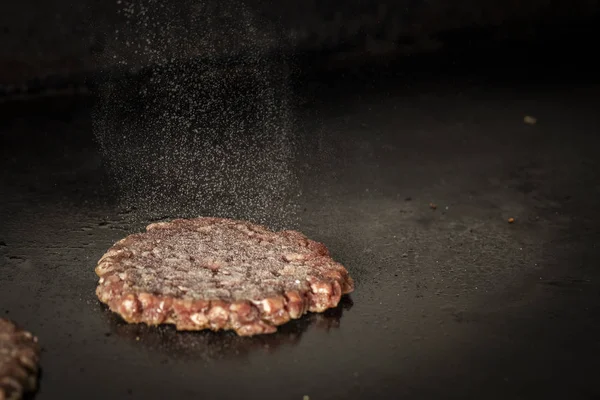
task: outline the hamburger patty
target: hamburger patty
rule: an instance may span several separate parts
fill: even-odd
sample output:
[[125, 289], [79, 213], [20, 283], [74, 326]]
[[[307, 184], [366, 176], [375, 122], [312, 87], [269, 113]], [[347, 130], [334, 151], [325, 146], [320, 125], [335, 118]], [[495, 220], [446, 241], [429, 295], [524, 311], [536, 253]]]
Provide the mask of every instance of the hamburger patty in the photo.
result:
[[243, 221], [217, 218], [198, 218], [186, 220], [181, 219], [149, 225], [144, 233], [130, 235], [115, 244], [99, 261], [96, 272], [100, 279], [96, 292], [99, 299], [128, 322], [142, 322], [152, 325], [167, 323], [174, 324], [178, 330], [231, 329], [241, 336], [276, 332], [276, 326], [300, 317], [308, 311], [319, 312], [337, 306], [342, 295], [353, 291], [353, 282], [345, 268], [330, 257], [326, 247], [295, 231], [273, 232], [262, 226]]
[[37, 384], [38, 367], [39, 357], [39, 347], [37, 342], [37, 338], [30, 333], [20, 329], [12, 322], [8, 320], [0, 318], [0, 400], [16, 400], [21, 399], [26, 392], [35, 391]]

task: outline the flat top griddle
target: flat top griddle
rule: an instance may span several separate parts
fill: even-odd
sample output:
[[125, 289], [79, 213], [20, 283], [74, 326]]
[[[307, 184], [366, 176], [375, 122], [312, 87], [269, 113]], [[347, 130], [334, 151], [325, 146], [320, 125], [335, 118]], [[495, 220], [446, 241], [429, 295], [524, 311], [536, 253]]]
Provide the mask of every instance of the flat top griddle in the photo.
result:
[[[339, 89], [309, 88], [322, 93], [320, 99], [298, 111], [298, 168], [303, 189], [296, 228], [329, 246], [335, 258], [347, 266], [356, 282], [356, 291], [336, 309], [291, 322], [269, 337], [240, 338], [230, 333], [177, 333], [171, 328], [128, 325], [99, 304], [94, 294], [97, 280], [93, 270], [98, 259], [112, 243], [156, 218], [120, 206], [111, 189], [91, 132], [91, 100], [68, 97], [1, 105], [0, 114], [0, 217], [0, 312], [38, 335], [43, 349], [41, 386], [36, 399], [83, 398], [95, 399], [232, 398], [299, 399], [358, 398], [541, 398], [550, 397], [587, 398], [600, 395], [593, 382], [600, 367], [598, 240], [598, 164], [596, 154], [600, 87], [535, 89], [531, 87], [480, 85], [461, 83], [413, 86], [337, 84]], [[538, 123], [532, 126], [524, 123], [524, 115], [536, 116]]]

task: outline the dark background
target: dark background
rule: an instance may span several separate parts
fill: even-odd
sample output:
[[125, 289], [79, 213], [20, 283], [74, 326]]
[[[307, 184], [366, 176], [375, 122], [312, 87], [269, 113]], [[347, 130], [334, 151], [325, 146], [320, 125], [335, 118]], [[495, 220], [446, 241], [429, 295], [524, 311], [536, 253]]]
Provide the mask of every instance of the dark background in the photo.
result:
[[[366, 398], [599, 399], [600, 342], [600, 234], [598, 142], [600, 99], [596, 42], [599, 7], [598, 1], [533, 1], [261, 2], [119, 2], [83, 1], [75, 3], [28, 0], [3, 4], [0, 22], [0, 313], [36, 333], [43, 348], [38, 399], [174, 398], [359, 399]], [[220, 215], [260, 221], [274, 228], [293, 227], [326, 244], [355, 280], [357, 289], [335, 309], [288, 323], [272, 335], [245, 339], [223, 332], [178, 333], [168, 327], [154, 328], [126, 324], [99, 304], [95, 296], [97, 259], [116, 241], [156, 220], [199, 215]], [[136, 45], [152, 43], [135, 54]]]
[[[531, 51], [551, 48], [557, 58], [564, 57], [575, 51], [595, 52], [594, 27], [598, 17], [598, 0], [555, 1], [551, 0], [511, 1], [498, 0], [449, 2], [440, 0], [358, 1], [289, 1], [285, 2], [253, 0], [244, 3], [250, 13], [278, 30], [278, 40], [262, 49], [284, 47], [292, 52], [325, 53], [323, 62], [329, 66], [340, 64], [347, 67], [348, 62], [369, 57], [409, 56], [451, 50], [470, 53], [508, 47]], [[128, 38], [136, 37], [135, 28], [126, 24], [122, 11], [126, 4], [147, 4], [151, 14], [160, 15], [156, 1], [107, 1], [85, 0], [71, 3], [63, 0], [44, 1], [25, 0], [4, 4], [0, 18], [0, 85], [13, 85], [12, 90], [23, 90], [22, 85], [32, 85], [32, 81], [46, 80], [46, 85], [57, 84], [53, 79], [68, 78], [72, 81], [82, 80], [85, 74], [115, 66], [113, 55], [128, 52], [125, 41], [116, 38], [115, 29]], [[214, 50], [211, 46], [196, 43], [180, 53], [180, 57], [201, 57]], [[185, 0], [177, 3], [177, 8], [185, 13], [199, 4], [210, 6], [236, 2], [193, 1]], [[164, 29], [165, 18], [157, 17]]]

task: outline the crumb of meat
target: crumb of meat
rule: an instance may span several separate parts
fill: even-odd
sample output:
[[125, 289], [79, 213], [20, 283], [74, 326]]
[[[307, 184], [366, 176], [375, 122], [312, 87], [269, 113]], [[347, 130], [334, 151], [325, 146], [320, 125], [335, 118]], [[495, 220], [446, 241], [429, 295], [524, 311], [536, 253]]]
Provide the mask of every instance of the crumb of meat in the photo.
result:
[[96, 292], [99, 299], [129, 322], [142, 322], [152, 325], [166, 323], [175, 325], [178, 330], [232, 329], [242, 336], [276, 332], [276, 326], [301, 317], [307, 312], [321, 312], [337, 305], [342, 295], [353, 291], [353, 282], [345, 268], [330, 257], [326, 247], [294, 231], [273, 232], [262, 226], [236, 220], [213, 218], [198, 218], [151, 224], [144, 233], [131, 235], [117, 242], [99, 261], [96, 272], [100, 278]]
[[508, 218], [508, 223], [512, 224], [513, 222], [514, 224], [515, 220], [513, 217], [509, 217], [511, 218]]

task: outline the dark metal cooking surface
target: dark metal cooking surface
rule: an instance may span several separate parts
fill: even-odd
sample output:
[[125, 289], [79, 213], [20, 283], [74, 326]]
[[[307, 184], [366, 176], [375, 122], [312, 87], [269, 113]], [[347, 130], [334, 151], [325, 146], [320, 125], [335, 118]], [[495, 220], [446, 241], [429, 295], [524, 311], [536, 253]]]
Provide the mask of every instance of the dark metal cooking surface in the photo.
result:
[[[126, 325], [98, 304], [94, 292], [97, 280], [93, 270], [97, 260], [113, 242], [147, 223], [120, 208], [110, 193], [91, 132], [90, 101], [68, 97], [0, 105], [0, 217], [0, 311], [37, 334], [43, 347], [40, 400], [62, 398], [266, 398], [271, 399], [388, 398], [392, 395], [414, 398], [540, 398], [550, 395], [585, 399], [600, 394], [593, 382], [600, 367], [598, 240], [598, 174], [595, 136], [599, 130], [600, 88], [498, 86], [465, 84], [416, 86], [381, 84], [368, 88], [338, 84], [342, 89], [322, 91], [321, 100], [298, 112], [303, 143], [297, 151], [302, 183], [300, 231], [327, 244], [335, 258], [347, 266], [356, 282], [356, 290], [338, 309], [289, 323], [272, 336], [241, 338], [229, 333], [176, 333], [173, 329]], [[524, 124], [524, 115], [536, 116], [537, 125]]]

